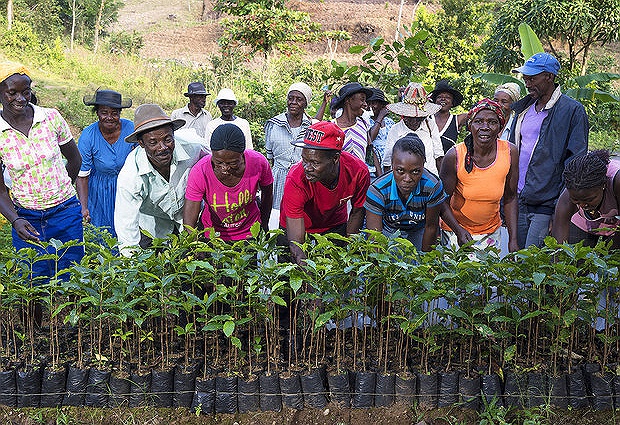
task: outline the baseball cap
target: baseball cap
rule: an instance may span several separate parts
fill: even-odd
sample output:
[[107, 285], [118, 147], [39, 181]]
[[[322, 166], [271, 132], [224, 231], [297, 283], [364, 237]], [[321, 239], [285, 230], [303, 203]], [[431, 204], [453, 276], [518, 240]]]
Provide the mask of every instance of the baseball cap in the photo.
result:
[[306, 131], [303, 142], [293, 142], [292, 144], [297, 147], [324, 150], [336, 150], [341, 151], [344, 142], [345, 134], [335, 123], [327, 121], [321, 121], [310, 126]]
[[514, 73], [520, 73], [527, 76], [531, 76], [539, 74], [543, 72], [549, 72], [555, 75], [558, 74], [560, 67], [559, 61], [552, 55], [548, 53], [536, 53], [527, 60], [523, 66], [516, 68], [511, 71]]

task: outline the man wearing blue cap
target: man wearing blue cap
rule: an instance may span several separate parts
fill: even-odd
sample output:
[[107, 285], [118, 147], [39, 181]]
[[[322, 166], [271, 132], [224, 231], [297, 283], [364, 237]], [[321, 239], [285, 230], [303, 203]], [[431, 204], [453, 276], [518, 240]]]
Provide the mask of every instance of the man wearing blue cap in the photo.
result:
[[511, 106], [517, 115], [511, 128], [510, 141], [519, 146], [519, 176], [518, 187], [519, 199], [518, 242], [520, 249], [532, 245], [542, 246], [547, 235], [558, 197], [562, 188], [562, 175], [565, 165], [574, 157], [587, 152], [589, 127], [588, 120], [584, 107], [577, 101], [561, 93], [560, 86], [554, 82], [560, 68], [559, 60], [547, 53], [537, 53], [528, 59], [523, 66], [516, 68], [512, 72], [521, 73], [529, 94]]

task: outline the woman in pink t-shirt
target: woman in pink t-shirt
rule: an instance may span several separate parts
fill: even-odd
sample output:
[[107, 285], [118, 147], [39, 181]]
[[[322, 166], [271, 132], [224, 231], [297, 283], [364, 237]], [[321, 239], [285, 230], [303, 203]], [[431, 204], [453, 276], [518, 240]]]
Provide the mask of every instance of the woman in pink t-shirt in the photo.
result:
[[[202, 212], [202, 223], [207, 232], [214, 229], [222, 240], [231, 241], [247, 239], [251, 235], [250, 228], [256, 221], [260, 222], [263, 229], [267, 232], [271, 210], [273, 191], [273, 178], [271, 169], [266, 158], [258, 152], [251, 150], [245, 150], [245, 138], [242, 131], [235, 124], [224, 124], [214, 130], [211, 141], [212, 154], [199, 160], [190, 172], [187, 185], [183, 215], [184, 226], [195, 227], [204, 201], [204, 208]], [[261, 199], [257, 197], [260, 189]]]

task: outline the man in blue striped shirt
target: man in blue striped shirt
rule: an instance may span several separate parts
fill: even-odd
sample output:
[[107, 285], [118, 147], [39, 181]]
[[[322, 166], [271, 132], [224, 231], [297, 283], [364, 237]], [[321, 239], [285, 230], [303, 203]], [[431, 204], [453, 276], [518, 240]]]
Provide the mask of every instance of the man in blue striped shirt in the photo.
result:
[[429, 251], [437, 240], [439, 217], [442, 203], [447, 197], [443, 189], [442, 181], [424, 168], [425, 156], [424, 144], [417, 135], [410, 133], [397, 141], [393, 149], [392, 160], [392, 171], [378, 178], [372, 182], [367, 192], [367, 198], [364, 206], [366, 210], [367, 229], [381, 231], [386, 235], [392, 235], [398, 230], [401, 236], [410, 240], [418, 250]]

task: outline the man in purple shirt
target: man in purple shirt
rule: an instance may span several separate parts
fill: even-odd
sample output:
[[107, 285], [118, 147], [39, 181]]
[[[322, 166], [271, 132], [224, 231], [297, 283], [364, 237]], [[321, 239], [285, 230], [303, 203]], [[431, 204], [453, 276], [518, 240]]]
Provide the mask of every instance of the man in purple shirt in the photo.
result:
[[513, 72], [521, 73], [529, 94], [510, 107], [517, 113], [512, 126], [510, 140], [519, 147], [519, 176], [518, 187], [519, 199], [518, 242], [520, 249], [532, 245], [542, 246], [549, 230], [556, 203], [563, 186], [562, 175], [565, 164], [575, 156], [586, 153], [588, 144], [588, 119], [583, 106], [573, 99], [561, 93], [560, 86], [554, 82], [561, 66], [557, 59], [548, 53], [537, 53], [528, 59], [522, 67], [516, 68]]

